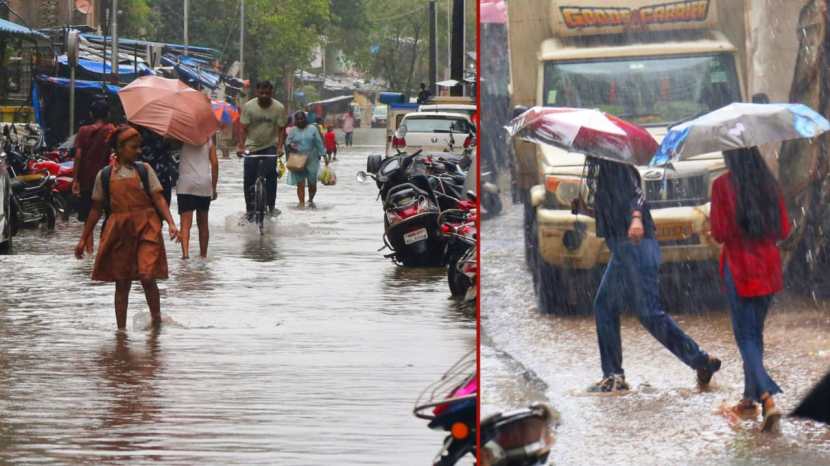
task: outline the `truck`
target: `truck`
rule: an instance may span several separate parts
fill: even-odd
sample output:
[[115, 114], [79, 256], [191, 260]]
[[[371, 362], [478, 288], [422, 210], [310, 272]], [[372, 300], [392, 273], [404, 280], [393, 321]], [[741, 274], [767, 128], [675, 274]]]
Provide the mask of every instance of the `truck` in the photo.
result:
[[[645, 127], [660, 142], [671, 126], [733, 102], [747, 101], [744, 12], [742, 3], [711, 0], [509, 0], [508, 4], [508, 38], [510, 54], [510, 96], [515, 114], [529, 106], [553, 106], [595, 108]], [[603, 239], [596, 235], [594, 218], [571, 208], [576, 200], [588, 202], [584, 155], [549, 146], [513, 139], [512, 144], [515, 197], [524, 203], [525, 257], [532, 274], [540, 311], [548, 313], [575, 313], [590, 309], [592, 297], [610, 254]], [[692, 296], [697, 288], [718, 291], [716, 276], [720, 247], [709, 235], [710, 184], [726, 169], [721, 152], [705, 154], [664, 167], [638, 166], [662, 251], [661, 283], [672, 296]]]

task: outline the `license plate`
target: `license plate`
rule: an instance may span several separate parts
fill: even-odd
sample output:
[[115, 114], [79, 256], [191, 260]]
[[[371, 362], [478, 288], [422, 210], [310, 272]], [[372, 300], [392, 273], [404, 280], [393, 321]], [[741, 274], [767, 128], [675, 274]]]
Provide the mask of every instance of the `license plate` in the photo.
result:
[[656, 233], [658, 241], [668, 241], [685, 240], [693, 235], [692, 225], [683, 223], [685, 224], [670, 224], [658, 225]]
[[428, 233], [426, 228], [420, 228], [422, 229], [415, 230], [404, 234], [403, 236], [405, 244], [408, 245], [428, 239]]

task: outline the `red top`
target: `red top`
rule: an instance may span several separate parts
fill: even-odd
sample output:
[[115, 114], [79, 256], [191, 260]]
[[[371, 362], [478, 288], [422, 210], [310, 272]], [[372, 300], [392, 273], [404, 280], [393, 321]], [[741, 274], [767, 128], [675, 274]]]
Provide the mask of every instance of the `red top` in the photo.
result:
[[785, 239], [790, 234], [790, 226], [783, 198], [779, 195], [780, 226], [781, 238], [752, 239], [746, 238], [737, 224], [735, 212], [736, 196], [729, 171], [716, 179], [713, 184], [710, 215], [712, 235], [716, 241], [724, 244], [720, 257], [720, 270], [722, 278], [724, 273], [724, 265], [728, 264], [739, 296], [746, 297], [754, 297], [770, 295], [782, 289], [783, 285], [781, 260], [776, 241]]
[[81, 160], [79, 166], [75, 167], [76, 173], [76, 177], [79, 183], [81, 191], [92, 191], [93, 189], [95, 178], [99, 170], [106, 166], [109, 161], [110, 149], [108, 143], [110, 134], [114, 131], [115, 127], [111, 123], [99, 124], [81, 126], [76, 137], [75, 147], [80, 150], [81, 156]]
[[327, 151], [331, 151], [336, 150], [337, 146], [336, 140], [336, 136], [334, 131], [329, 131], [325, 133], [325, 147]]

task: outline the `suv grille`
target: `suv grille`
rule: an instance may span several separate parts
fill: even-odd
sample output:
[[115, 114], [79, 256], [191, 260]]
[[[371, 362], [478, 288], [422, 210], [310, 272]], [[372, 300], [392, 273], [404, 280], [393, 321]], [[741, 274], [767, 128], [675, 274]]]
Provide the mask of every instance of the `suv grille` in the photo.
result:
[[709, 199], [708, 186], [705, 175], [700, 175], [684, 178], [671, 178], [664, 180], [651, 180], [645, 181], [645, 194], [651, 208], [658, 208], [688, 206], [694, 206], [704, 204]]

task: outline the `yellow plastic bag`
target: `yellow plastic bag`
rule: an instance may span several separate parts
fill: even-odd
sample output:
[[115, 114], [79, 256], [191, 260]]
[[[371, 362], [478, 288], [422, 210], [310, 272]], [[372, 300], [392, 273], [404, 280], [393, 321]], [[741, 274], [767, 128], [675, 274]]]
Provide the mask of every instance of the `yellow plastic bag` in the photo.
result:
[[286, 166], [281, 157], [278, 161], [278, 179], [283, 177], [286, 171]]
[[334, 171], [330, 166], [325, 166], [321, 171], [318, 177], [322, 184], [327, 186], [331, 186], [336, 185], [336, 175]]

